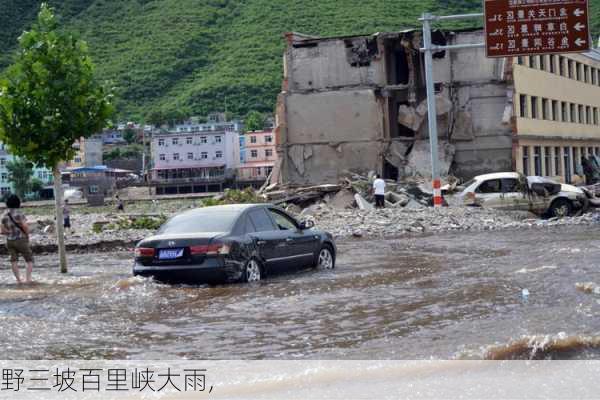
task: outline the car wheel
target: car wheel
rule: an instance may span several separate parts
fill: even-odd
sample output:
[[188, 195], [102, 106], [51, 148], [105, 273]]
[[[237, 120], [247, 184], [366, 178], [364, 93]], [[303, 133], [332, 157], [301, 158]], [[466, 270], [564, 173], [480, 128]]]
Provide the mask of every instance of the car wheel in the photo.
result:
[[573, 208], [571, 203], [568, 199], [559, 198], [553, 202], [549, 210], [552, 217], [556, 217], [560, 218], [570, 216]]
[[335, 268], [335, 255], [331, 247], [326, 245], [321, 248], [318, 255], [316, 264], [316, 268], [328, 270]]
[[262, 271], [260, 265], [256, 259], [252, 258], [247, 263], [244, 270], [244, 281], [249, 283], [254, 282], [259, 282], [262, 277]]

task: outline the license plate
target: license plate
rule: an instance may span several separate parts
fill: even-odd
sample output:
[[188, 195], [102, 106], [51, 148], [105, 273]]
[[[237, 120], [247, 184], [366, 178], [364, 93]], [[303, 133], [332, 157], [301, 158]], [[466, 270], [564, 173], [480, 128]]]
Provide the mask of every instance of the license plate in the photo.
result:
[[164, 249], [159, 251], [159, 259], [162, 260], [170, 260], [179, 258], [183, 256], [183, 249]]

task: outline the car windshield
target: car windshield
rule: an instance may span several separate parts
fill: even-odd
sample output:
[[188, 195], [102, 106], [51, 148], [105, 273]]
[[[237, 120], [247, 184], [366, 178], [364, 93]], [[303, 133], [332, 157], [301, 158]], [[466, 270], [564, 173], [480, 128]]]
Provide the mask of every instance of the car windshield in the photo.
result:
[[177, 215], [169, 220], [159, 229], [158, 234], [181, 234], [211, 232], [229, 232], [232, 228], [239, 214], [238, 212], [231, 210], [223, 211], [207, 210], [202, 212], [188, 213]]

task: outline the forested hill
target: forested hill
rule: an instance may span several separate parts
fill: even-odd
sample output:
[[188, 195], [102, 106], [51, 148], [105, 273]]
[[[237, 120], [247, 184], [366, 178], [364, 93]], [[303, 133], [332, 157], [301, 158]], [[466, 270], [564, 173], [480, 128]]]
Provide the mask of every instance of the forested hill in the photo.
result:
[[[443, 13], [481, 12], [482, 0], [49, 0], [67, 29], [77, 32], [88, 42], [101, 77], [113, 81], [118, 88], [120, 117], [132, 119], [147, 116], [153, 110], [199, 114], [226, 109], [242, 115], [251, 110], [272, 111], [281, 81], [282, 68], [283, 32], [292, 31], [325, 36], [400, 30], [419, 26], [417, 19], [423, 11]], [[20, 33], [31, 25], [41, 2], [37, 0], [0, 0], [0, 69], [8, 64]], [[600, 0], [591, 0], [592, 30], [600, 34]], [[466, 21], [454, 26], [465, 26]]]

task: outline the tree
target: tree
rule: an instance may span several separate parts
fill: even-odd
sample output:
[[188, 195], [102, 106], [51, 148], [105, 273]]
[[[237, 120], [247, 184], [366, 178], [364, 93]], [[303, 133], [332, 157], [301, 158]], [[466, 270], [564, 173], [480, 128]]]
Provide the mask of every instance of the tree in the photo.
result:
[[24, 199], [25, 195], [31, 191], [31, 179], [33, 175], [33, 164], [25, 159], [21, 158], [16, 158], [6, 163], [6, 167], [8, 172], [8, 179], [13, 185], [15, 193], [22, 199]]
[[137, 138], [137, 134], [133, 129], [128, 127], [129, 128], [126, 128], [124, 132], [123, 137], [129, 145], [135, 142]]
[[30, 191], [34, 194], [36, 199], [40, 199], [43, 189], [44, 189], [44, 185], [43, 181], [37, 178], [33, 178], [30, 183]]
[[93, 65], [86, 44], [69, 33], [60, 30], [52, 9], [47, 4], [42, 3], [37, 19], [31, 30], [23, 33], [19, 38], [19, 48], [13, 65], [9, 66], [0, 82], [0, 138], [14, 155], [23, 157], [40, 166], [45, 166], [53, 170], [56, 216], [56, 228], [61, 272], [67, 272], [67, 264], [63, 228], [61, 175], [58, 167], [61, 162], [72, 159], [75, 154], [73, 143], [82, 136], [88, 137], [104, 127], [114, 110], [111, 100], [112, 94], [95, 80]]
[[163, 112], [159, 110], [153, 110], [147, 117], [147, 122], [153, 126], [159, 127], [165, 124], [166, 122], [166, 118]]
[[265, 120], [264, 115], [257, 111], [250, 111], [246, 116], [244, 123], [246, 131], [259, 131], [264, 129]]

